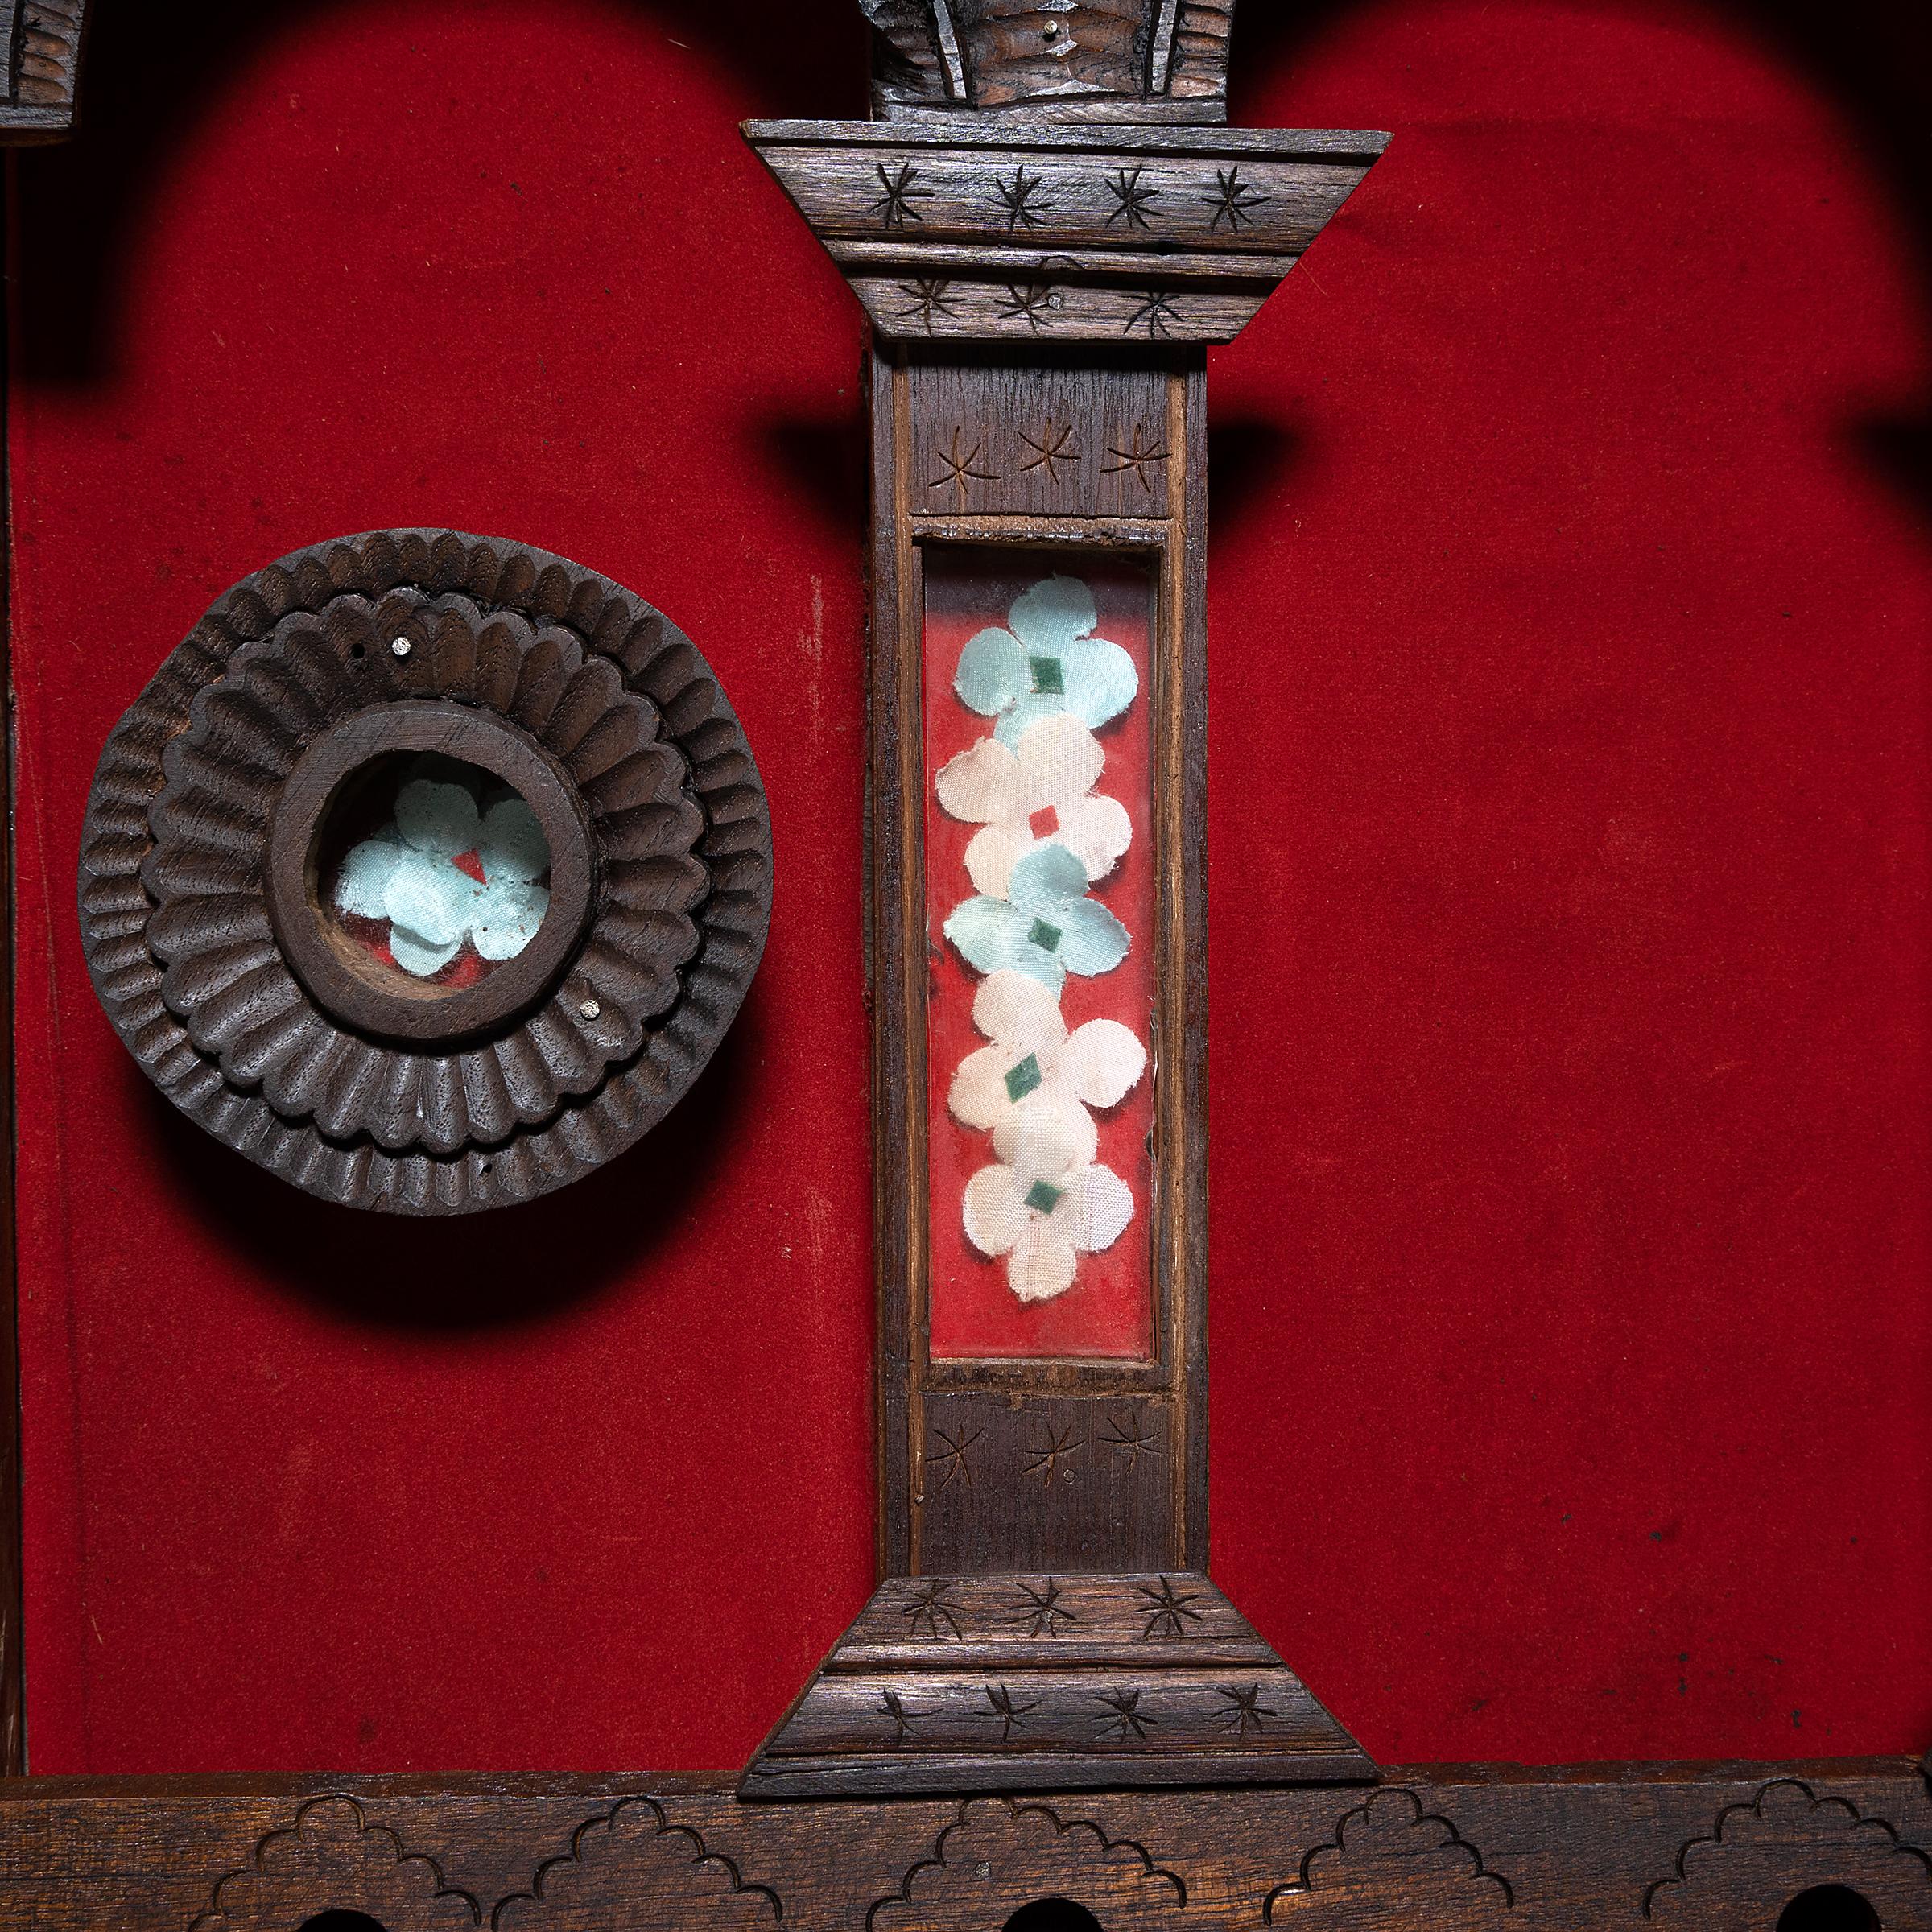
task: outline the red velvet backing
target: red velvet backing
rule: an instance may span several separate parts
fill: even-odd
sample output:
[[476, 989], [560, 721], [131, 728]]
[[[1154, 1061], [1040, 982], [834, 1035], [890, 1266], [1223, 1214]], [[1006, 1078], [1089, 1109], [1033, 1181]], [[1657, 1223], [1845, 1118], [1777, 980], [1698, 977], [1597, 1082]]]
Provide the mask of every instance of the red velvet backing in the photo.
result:
[[1011, 1290], [1006, 1265], [985, 1257], [965, 1236], [963, 1206], [968, 1181], [994, 1158], [988, 1134], [962, 1126], [949, 1113], [947, 1097], [960, 1063], [987, 1043], [972, 1019], [980, 976], [941, 935], [946, 919], [972, 892], [964, 857], [976, 828], [951, 817], [939, 805], [933, 776], [990, 733], [991, 722], [965, 708], [952, 686], [964, 646], [980, 630], [1004, 623], [1013, 599], [1057, 569], [1076, 573], [1093, 592], [1100, 621], [1094, 634], [1117, 643], [1133, 658], [1141, 683], [1135, 700], [1098, 732], [1106, 763], [1094, 790], [1122, 803], [1133, 823], [1133, 844], [1089, 895], [1121, 921], [1132, 940], [1127, 957], [1104, 976], [1068, 975], [1059, 994], [1059, 1011], [1069, 1031], [1102, 1017], [1129, 1026], [1145, 1046], [1154, 1041], [1155, 901], [1151, 806], [1154, 571], [1148, 564], [1096, 555], [943, 549], [924, 551], [925, 621], [926, 877], [929, 936], [927, 1068], [931, 1341], [935, 1358], [1148, 1358], [1154, 1343], [1153, 1068], [1115, 1108], [1095, 1112], [1099, 1161], [1125, 1183], [1137, 1202], [1133, 1220], [1109, 1249], [1080, 1257], [1074, 1285], [1059, 1297], [1022, 1304]]
[[[861, 1600], [871, 1575], [869, 1192], [860, 933], [863, 691], [857, 312], [733, 126], [746, 114], [859, 112], [861, 41], [845, 0], [381, 0], [169, 10], [101, 0], [82, 143], [20, 161], [12, 466], [19, 803], [19, 1022], [31, 1748], [42, 1772], [729, 1765], [741, 1760]], [[1932, 1736], [1932, 1306], [1927, 1287], [1927, 533], [1862, 433], [1924, 397], [1919, 250], [1837, 106], [1769, 49], [1686, 1], [1389, 0], [1294, 38], [1256, 19], [1238, 119], [1393, 129], [1393, 149], [1259, 321], [1212, 363], [1217, 532], [1211, 575], [1215, 1560], [1221, 1583], [1373, 1752], [1385, 1758], [1889, 1752]], [[425, 522], [519, 536], [609, 571], [687, 626], [732, 690], [773, 796], [780, 890], [764, 973], [720, 1061], [670, 1125], [599, 1179], [509, 1217], [414, 1229], [310, 1204], [175, 1122], [111, 1035], [80, 967], [72, 887], [85, 787], [114, 718], [214, 595], [270, 557], [332, 533]]]

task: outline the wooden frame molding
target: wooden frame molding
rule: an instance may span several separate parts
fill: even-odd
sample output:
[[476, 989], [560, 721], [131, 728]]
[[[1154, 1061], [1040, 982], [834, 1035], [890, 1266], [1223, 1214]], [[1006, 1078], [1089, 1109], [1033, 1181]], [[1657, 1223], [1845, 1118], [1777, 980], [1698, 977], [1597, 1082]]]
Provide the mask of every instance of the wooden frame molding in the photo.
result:
[[[1427, 1927], [1433, 1932], [1774, 1931], [1793, 1900], [1840, 1887], [1886, 1932], [1932, 1929], [1932, 1793], [1910, 1760], [1773, 1765], [1738, 1764], [1526, 1771], [1519, 1768], [1391, 1767], [1376, 1788], [1066, 1794], [746, 1806], [719, 1781], [703, 1777], [47, 1781], [0, 1787], [0, 1923], [54, 1932], [299, 1932], [328, 1912], [361, 1913], [389, 1932], [671, 1932], [698, 1924], [739, 1932], [998, 1932], [1021, 1908], [1050, 1898], [1082, 1906], [1108, 1932], [1252, 1932]], [[1856, 1915], [1802, 1919], [1823, 1930], [1857, 1924]]]
[[[1119, 0], [1044, 7], [909, 3], [867, 9], [884, 36], [882, 122], [750, 123], [745, 134], [842, 270], [873, 323], [869, 971], [874, 1013], [875, 1212], [879, 1302], [880, 1590], [757, 1755], [740, 1788], [745, 1797], [1373, 1778], [1368, 1757], [1208, 1579], [1205, 795], [1206, 348], [1243, 328], [1384, 150], [1383, 134], [1171, 126], [1177, 47], [1210, 80], [1180, 118], [1216, 122], [1231, 12]], [[1140, 1346], [1080, 1315], [1077, 1282], [1069, 1322], [942, 1345], [935, 1314], [940, 1217], [932, 1136], [954, 1131], [934, 1100], [948, 1067], [928, 1064], [950, 922], [928, 890], [932, 705], [947, 702], [928, 580], [939, 555], [1008, 560], [1038, 592], [1130, 559], [1145, 566], [1151, 592], [1144, 670], [1132, 673], [1150, 749], [1143, 811], [1122, 808], [1152, 887], [1141, 944], [1152, 992], [1113, 1017], [1146, 1026], [1151, 1111], [1135, 1185], [1094, 1168], [1146, 1224], [1146, 1319]], [[1122, 733], [1080, 734], [1092, 757], [1135, 768]], [[1060, 660], [1051, 667], [1029, 716], [1052, 714]], [[894, 92], [894, 72], [923, 76], [923, 103]], [[1048, 1178], [1025, 1198], [1045, 1212], [1064, 1191]], [[1063, 993], [1057, 957], [1026, 968]]]

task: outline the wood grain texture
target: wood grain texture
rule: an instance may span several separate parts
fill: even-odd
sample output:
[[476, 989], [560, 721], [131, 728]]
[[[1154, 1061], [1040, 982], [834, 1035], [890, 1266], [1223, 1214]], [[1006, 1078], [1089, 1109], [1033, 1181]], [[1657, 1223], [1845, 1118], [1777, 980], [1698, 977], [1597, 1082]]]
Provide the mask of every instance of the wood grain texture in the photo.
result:
[[947, 109], [986, 114], [1019, 111], [1043, 119], [1080, 120], [1099, 114], [1224, 120], [1233, 0], [860, 0], [863, 10], [877, 30], [873, 107], [879, 118], [905, 121]]
[[0, 105], [0, 145], [23, 145], [57, 140], [71, 133], [76, 123], [82, 48], [89, 0], [11, 0], [0, 9], [0, 27], [5, 28], [8, 62], [6, 97]]
[[502, 1932], [679, 1932], [694, 1925], [745, 1928], [778, 1923], [806, 1932], [996, 1932], [1018, 1908], [1042, 1897], [1065, 1897], [1092, 1910], [1108, 1932], [1145, 1925], [1239, 1932], [1296, 1924], [1318, 1932], [1608, 1932], [1666, 1923], [1773, 1932], [1787, 1901], [1820, 1885], [1849, 1885], [1875, 1907], [1885, 1932], [1932, 1932], [1932, 1798], [1915, 1764], [1898, 1759], [1785, 1765], [1612, 1765], [1545, 1772], [1501, 1766], [1397, 1768], [1372, 1792], [1311, 1785], [1253, 1790], [1067, 1792], [768, 1805], [743, 1804], [720, 1780], [677, 1777], [377, 1779], [49, 1780], [0, 1785], [0, 1923], [32, 1932], [228, 1932], [232, 1926], [295, 1932], [316, 1909], [363, 1911], [390, 1932], [482, 1925]]
[[938, 1574], [1026, 1571], [1055, 1567], [1151, 1570], [1176, 1559], [1175, 1497], [1186, 1470], [1175, 1433], [1179, 1410], [1172, 1396], [1068, 1396], [1033, 1387], [1019, 1400], [1015, 1388], [956, 1393], [927, 1381], [923, 1406], [926, 1430], [913, 1505], [919, 1515], [921, 1569]]
[[913, 436], [908, 495], [916, 510], [1056, 517], [1163, 518], [1167, 514], [1174, 461], [1166, 444], [1166, 378], [1158, 369], [1092, 369], [1071, 364], [1030, 367], [1009, 363], [918, 362], [909, 365]]
[[1015, 127], [978, 119], [933, 130], [873, 123], [751, 122], [745, 133], [845, 274], [881, 336], [890, 340], [976, 340], [1027, 345], [1022, 356], [1057, 343], [1221, 343], [1237, 334], [1361, 180], [1388, 138], [1369, 132]]
[[[1199, 869], [1199, 737], [1206, 714], [1188, 695], [1188, 663], [1201, 663], [1200, 568], [1187, 559], [1206, 539], [1202, 501], [1173, 472], [1199, 444], [1199, 367], [1072, 359], [1021, 366], [995, 354], [961, 361], [936, 349], [881, 361], [873, 388], [891, 407], [875, 415], [874, 552], [891, 574], [874, 598], [871, 894], [878, 1189], [883, 1574], [1153, 1571], [1203, 1566], [1206, 1550], [1205, 1409], [1180, 1372], [1205, 1372], [1204, 1135], [1190, 1124], [1205, 1038]], [[1124, 549], [1150, 563], [1155, 605], [1150, 643], [1154, 815], [1156, 1129], [1152, 1154], [1155, 1331], [1144, 1360], [1015, 1362], [934, 1360], [927, 1342], [926, 910], [923, 890], [921, 556], [930, 542], [1038, 551], [1057, 557]], [[1051, 467], [1037, 455], [1042, 444], [1064, 452]]]
[[1204, 1575], [1175, 1571], [1103, 1576], [1038, 1573], [891, 1579], [883, 1585], [753, 1760], [740, 1788], [745, 1798], [834, 1797], [848, 1794], [1129, 1785], [1369, 1781], [1376, 1773], [1366, 1755]]
[[[687, 1091], [732, 1022], [756, 970], [769, 921], [772, 875], [769, 814], [749, 745], [716, 679], [687, 638], [621, 586], [543, 551], [449, 531], [378, 532], [312, 547], [256, 573], [222, 598], [157, 673], [107, 742], [89, 802], [79, 886], [84, 943], [97, 991], [122, 1039], [171, 1101], [226, 1144], [313, 1194], [357, 1207], [444, 1215], [530, 1198], [588, 1173], [635, 1142]], [[507, 985], [516, 1010], [481, 1004], [411, 1030], [341, 992], [283, 943], [309, 906], [313, 851], [277, 834], [325, 807], [302, 791], [317, 745], [419, 749], [455, 744], [550, 803], [564, 897], [588, 897], [580, 934], [565, 918], [562, 948], [533, 943], [541, 980]]]

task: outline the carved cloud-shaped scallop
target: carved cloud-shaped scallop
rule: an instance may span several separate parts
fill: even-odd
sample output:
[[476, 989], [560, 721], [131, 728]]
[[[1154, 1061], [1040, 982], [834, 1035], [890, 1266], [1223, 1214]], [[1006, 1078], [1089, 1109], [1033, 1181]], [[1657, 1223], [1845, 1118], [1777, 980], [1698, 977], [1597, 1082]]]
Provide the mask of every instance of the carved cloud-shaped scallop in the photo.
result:
[[1066, 1897], [1087, 1908], [1109, 1932], [1182, 1926], [1187, 1890], [1180, 1876], [1157, 1864], [1144, 1847], [1130, 1840], [1112, 1840], [1096, 1826], [1080, 1819], [1064, 1823], [1044, 1805], [989, 1798], [968, 1801], [940, 1835], [929, 1855], [910, 1868], [898, 1894], [874, 1902], [867, 1914], [866, 1932], [926, 1932], [939, 1926], [974, 1932], [1000, 1926], [1022, 1905], [1046, 1897]]
[[210, 1909], [194, 1921], [190, 1932], [285, 1932], [328, 1911], [361, 1912], [394, 1932], [473, 1932], [481, 1922], [481, 1909], [471, 1895], [448, 1885], [439, 1867], [428, 1857], [408, 1853], [394, 1832], [369, 1821], [360, 1803], [344, 1794], [314, 1800], [301, 1807], [291, 1827], [267, 1834], [258, 1844], [250, 1864], [218, 1881]]
[[1653, 1885], [1645, 1898], [1645, 1916], [1658, 1925], [1705, 1932], [1757, 1932], [1775, 1925], [1783, 1907], [1800, 1892], [1824, 1885], [1844, 1885], [1866, 1897], [1885, 1926], [1932, 1926], [1932, 1858], [1881, 1818], [1864, 1815], [1847, 1798], [1818, 1794], [1801, 1780], [1781, 1779], [1765, 1784], [1750, 1802], [1729, 1806], [1719, 1814], [1711, 1833], [1690, 1840], [1678, 1854], [1675, 1874]]
[[629, 1932], [758, 1932], [777, 1925], [782, 1913], [777, 1894], [763, 1886], [745, 1883], [733, 1859], [711, 1849], [696, 1829], [671, 1823], [657, 1801], [638, 1795], [584, 1824], [573, 1833], [569, 1852], [541, 1866], [530, 1892], [506, 1899], [493, 1914], [493, 1932], [605, 1932], [621, 1925]]
[[1443, 1814], [1426, 1811], [1414, 1791], [1393, 1787], [1381, 1790], [1341, 1815], [1331, 1839], [1310, 1850], [1302, 1860], [1298, 1878], [1274, 1889], [1265, 1901], [1264, 1918], [1270, 1925], [1340, 1928], [1381, 1923], [1428, 1927], [1430, 1932], [1480, 1932], [1503, 1925], [1514, 1901], [1509, 1881], [1488, 1869], [1480, 1852]]

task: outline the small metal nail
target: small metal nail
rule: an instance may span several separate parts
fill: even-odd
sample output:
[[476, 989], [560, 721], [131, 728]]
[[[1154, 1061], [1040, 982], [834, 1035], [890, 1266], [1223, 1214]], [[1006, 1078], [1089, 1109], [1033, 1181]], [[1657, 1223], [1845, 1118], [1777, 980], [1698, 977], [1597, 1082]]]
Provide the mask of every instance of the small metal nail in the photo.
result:
[[412, 646], [410, 640], [407, 637], [398, 636], [393, 640], [390, 647], [393, 655], [398, 659], [405, 658], [410, 654]]
[[582, 1001], [580, 1009], [580, 1016], [586, 1021], [593, 1021], [600, 1017], [601, 1010], [600, 1003], [593, 998]]

